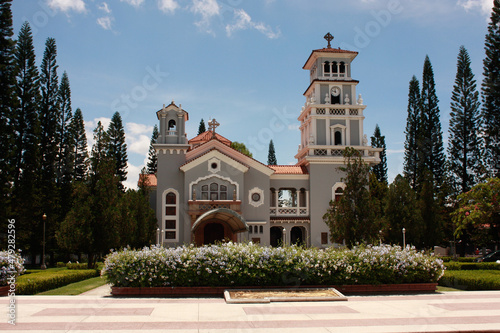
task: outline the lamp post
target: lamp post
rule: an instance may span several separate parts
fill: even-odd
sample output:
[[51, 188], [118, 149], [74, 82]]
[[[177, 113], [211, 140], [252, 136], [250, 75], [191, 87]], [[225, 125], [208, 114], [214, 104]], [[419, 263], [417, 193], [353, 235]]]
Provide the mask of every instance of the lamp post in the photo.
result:
[[156, 231], [156, 241], [157, 239], [156, 245], [159, 246], [160, 242], [160, 231], [159, 226]]
[[404, 228], [402, 228], [403, 240], [403, 248], [406, 248], [406, 242], [405, 237], [406, 229]]
[[382, 245], [382, 230], [379, 230], [379, 237], [380, 245]]
[[42, 251], [42, 258], [41, 269], [44, 270], [46, 269], [45, 260], [45, 224], [47, 217], [48, 216], [44, 213], [42, 217], [43, 221], [43, 234]]

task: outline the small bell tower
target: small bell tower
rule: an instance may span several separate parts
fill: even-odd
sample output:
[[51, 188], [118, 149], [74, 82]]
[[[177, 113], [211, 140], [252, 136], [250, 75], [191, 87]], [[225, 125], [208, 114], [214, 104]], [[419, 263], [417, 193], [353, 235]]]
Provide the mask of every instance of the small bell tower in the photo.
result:
[[187, 140], [185, 130], [185, 124], [188, 119], [188, 113], [182, 109], [181, 105], [177, 106], [172, 100], [172, 103], [167, 106], [163, 105], [163, 108], [157, 112], [157, 116], [160, 123], [160, 127], [159, 134], [157, 142], [159, 144], [187, 144]]

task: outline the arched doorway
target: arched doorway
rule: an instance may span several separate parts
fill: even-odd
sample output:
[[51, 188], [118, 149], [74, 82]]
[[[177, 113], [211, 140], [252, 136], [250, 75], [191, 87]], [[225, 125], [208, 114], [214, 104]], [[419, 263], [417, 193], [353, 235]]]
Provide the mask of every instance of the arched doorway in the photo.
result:
[[300, 245], [304, 243], [304, 240], [302, 227], [298, 227], [296, 226], [291, 229], [290, 239], [292, 244]]
[[282, 245], [283, 241], [282, 237], [283, 235], [282, 228], [278, 227], [271, 227], [270, 230], [270, 245], [273, 247], [277, 247]]
[[224, 240], [225, 236], [224, 227], [221, 223], [213, 222], [205, 225], [204, 230], [204, 238], [203, 243], [206, 244], [213, 244], [218, 241], [221, 242]]

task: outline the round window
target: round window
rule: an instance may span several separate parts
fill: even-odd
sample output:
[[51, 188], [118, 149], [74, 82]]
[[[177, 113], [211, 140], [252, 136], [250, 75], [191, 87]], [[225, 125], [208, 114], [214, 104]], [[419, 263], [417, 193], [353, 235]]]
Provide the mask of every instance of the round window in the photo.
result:
[[252, 200], [255, 202], [261, 201], [260, 200], [261, 197], [259, 193], [253, 193], [252, 196]]
[[211, 164], [211, 168], [214, 169], [216, 169], [218, 166], [218, 164], [214, 162], [214, 163]]

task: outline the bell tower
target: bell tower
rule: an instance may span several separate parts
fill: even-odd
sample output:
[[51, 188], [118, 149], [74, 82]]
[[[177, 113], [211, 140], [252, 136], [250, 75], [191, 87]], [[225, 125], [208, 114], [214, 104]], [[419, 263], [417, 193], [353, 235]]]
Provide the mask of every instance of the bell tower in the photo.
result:
[[332, 47], [331, 43], [334, 37], [328, 32], [324, 37], [328, 43], [325, 48], [313, 50], [302, 69], [308, 70], [310, 75], [310, 83], [304, 94], [306, 101], [299, 116], [301, 136], [301, 143], [296, 157], [299, 165], [307, 165], [311, 161], [329, 161], [336, 164], [343, 164], [342, 152], [347, 147], [353, 147], [361, 152], [364, 160], [370, 164], [379, 164], [379, 151], [367, 145], [367, 138], [363, 131], [364, 111], [366, 107], [360, 95], [356, 98], [356, 87], [359, 81], [353, 79], [351, 75], [353, 62], [359, 52]]

